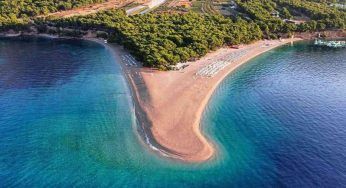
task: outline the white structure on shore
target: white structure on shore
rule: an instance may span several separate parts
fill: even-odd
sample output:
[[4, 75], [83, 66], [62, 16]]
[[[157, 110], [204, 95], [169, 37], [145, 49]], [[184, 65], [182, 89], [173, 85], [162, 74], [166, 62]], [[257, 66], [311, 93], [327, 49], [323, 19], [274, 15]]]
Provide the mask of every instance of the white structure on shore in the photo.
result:
[[241, 49], [231, 53], [227, 57], [216, 62], [206, 66], [200, 69], [196, 74], [197, 76], [208, 77], [212, 77], [227, 66], [245, 55], [246, 55], [249, 50], [252, 50], [252, 48], [248, 48], [246, 49]]
[[126, 66], [136, 66], [140, 64], [135, 60], [135, 58], [133, 56], [129, 55], [122, 55], [122, 59], [124, 63], [125, 61]]
[[170, 68], [172, 70], [183, 70], [185, 68], [189, 66], [189, 64], [187, 63], [178, 63], [175, 65], [171, 65]]
[[325, 41], [318, 39], [316, 39], [314, 43], [316, 45], [321, 46], [325, 46], [335, 48], [339, 48], [346, 47], [346, 41]]
[[346, 9], [346, 4], [336, 3], [334, 3], [329, 6], [331, 6], [343, 9]]

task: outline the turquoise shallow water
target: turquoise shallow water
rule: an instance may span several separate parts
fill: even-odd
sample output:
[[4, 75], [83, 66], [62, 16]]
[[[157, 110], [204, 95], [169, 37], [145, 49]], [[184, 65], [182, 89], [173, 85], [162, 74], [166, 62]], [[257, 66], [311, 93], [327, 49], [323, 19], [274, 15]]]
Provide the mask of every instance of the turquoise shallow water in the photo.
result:
[[253, 60], [232, 74], [218, 87], [205, 112], [203, 120], [204, 132], [217, 144], [219, 153], [216, 158], [204, 164], [184, 164], [159, 157], [143, 146], [137, 137], [135, 119], [129, 92], [119, 66], [114, 61], [109, 51], [100, 45], [91, 42], [75, 40], [58, 40], [28, 38], [24, 39], [0, 39], [0, 187], [44, 187], [48, 186], [107, 187], [246, 187], [252, 186], [277, 187], [341, 187], [346, 184], [346, 119], [346, 74], [345, 49], [333, 49], [317, 48], [306, 43], [302, 43], [273, 50]]

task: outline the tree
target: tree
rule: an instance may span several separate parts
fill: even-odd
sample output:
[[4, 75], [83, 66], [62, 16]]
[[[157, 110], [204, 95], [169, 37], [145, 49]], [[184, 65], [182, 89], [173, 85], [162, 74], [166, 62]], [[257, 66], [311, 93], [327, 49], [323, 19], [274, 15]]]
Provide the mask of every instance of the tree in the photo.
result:
[[282, 14], [283, 18], [288, 19], [292, 19], [293, 16], [291, 14], [287, 8], [285, 8], [287, 7], [283, 8]]

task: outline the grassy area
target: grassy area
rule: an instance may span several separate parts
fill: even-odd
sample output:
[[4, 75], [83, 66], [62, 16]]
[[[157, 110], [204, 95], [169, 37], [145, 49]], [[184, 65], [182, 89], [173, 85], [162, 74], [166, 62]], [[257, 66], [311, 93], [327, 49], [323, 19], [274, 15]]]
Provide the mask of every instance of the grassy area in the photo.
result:
[[218, 10], [216, 10], [213, 4], [213, 1], [211, 0], [205, 0], [205, 1], [202, 6], [202, 12], [206, 14], [219, 14]]
[[194, 1], [191, 8], [189, 9], [197, 13], [210, 14], [219, 14], [219, 11], [214, 7], [213, 2], [212, 0], [196, 0], [198, 1]]
[[191, 10], [197, 13], [203, 13], [202, 11], [202, 7], [205, 1], [206, 0], [198, 0], [194, 1], [192, 5]]
[[141, 5], [139, 3], [133, 2], [123, 7], [126, 11], [127, 10], [135, 7]]

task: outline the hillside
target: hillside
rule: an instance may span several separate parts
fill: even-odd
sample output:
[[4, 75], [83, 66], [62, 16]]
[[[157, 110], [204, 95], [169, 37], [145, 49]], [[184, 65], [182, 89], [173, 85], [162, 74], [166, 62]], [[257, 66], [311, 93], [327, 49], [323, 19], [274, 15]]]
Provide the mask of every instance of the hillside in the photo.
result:
[[[231, 1], [231, 14], [225, 15], [214, 7], [214, 2], [210, 1], [208, 6], [201, 5], [204, 11], [200, 11], [195, 7], [175, 6], [178, 2], [168, 1], [153, 12], [129, 16], [122, 10], [115, 10], [101, 11], [95, 14], [68, 18], [64, 18], [64, 10], [76, 11], [75, 7], [79, 7], [90, 3], [105, 2], [101, 0], [76, 0], [64, 1], [61, 5], [61, 1], [51, 0], [42, 1], [16, 0], [20, 6], [15, 6], [14, 1], [0, 0], [2, 12], [0, 19], [0, 30], [14, 29], [19, 30], [30, 30], [33, 26], [37, 28], [39, 32], [80, 37], [91, 31], [96, 32], [100, 36], [123, 45], [139, 60], [146, 66], [165, 70], [178, 63], [202, 57], [208, 52], [225, 45], [235, 45], [243, 43], [249, 43], [263, 38], [272, 39], [290, 36], [297, 32], [308, 32], [341, 29], [345, 29], [346, 23], [346, 10], [333, 4], [341, 3], [337, 1], [317, 0], [239, 0]], [[51, 12], [57, 12], [58, 10], [62, 11], [54, 14], [56, 18], [35, 18], [39, 14], [47, 15]], [[209, 8], [214, 10], [208, 12]], [[196, 0], [191, 3], [195, 4]]]
[[27, 0], [0, 0], [0, 30], [3, 30], [7, 28], [15, 28], [21, 25], [26, 24], [34, 17], [40, 15], [44, 15], [49, 13], [61, 11], [74, 9], [75, 8], [97, 3], [101, 3], [107, 0], [66, 0], [62, 1], [58, 0], [41, 0], [37, 1]]

